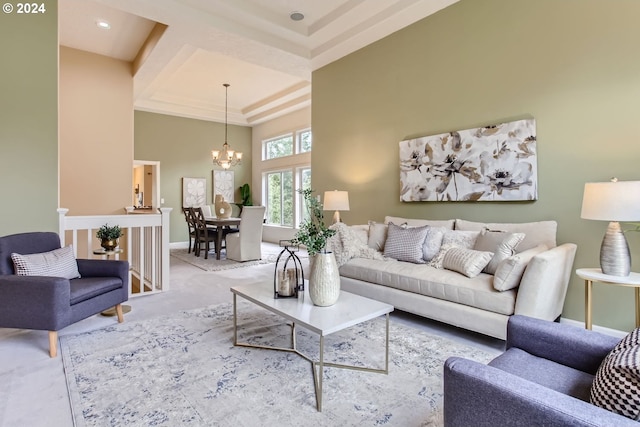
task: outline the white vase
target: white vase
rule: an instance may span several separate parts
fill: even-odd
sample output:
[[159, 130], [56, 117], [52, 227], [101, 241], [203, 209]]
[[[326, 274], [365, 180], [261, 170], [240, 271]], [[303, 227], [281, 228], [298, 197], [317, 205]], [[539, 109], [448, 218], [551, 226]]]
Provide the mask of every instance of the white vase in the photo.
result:
[[311, 264], [311, 268], [309, 280], [309, 295], [314, 305], [321, 306], [331, 306], [337, 302], [340, 292], [340, 279], [338, 267], [333, 253], [330, 252], [316, 254]]

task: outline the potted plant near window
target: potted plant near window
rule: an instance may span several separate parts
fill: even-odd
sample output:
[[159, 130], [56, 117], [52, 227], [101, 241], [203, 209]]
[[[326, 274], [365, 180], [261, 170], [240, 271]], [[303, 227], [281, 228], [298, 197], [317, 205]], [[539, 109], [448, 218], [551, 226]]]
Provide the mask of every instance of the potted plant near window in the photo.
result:
[[241, 213], [244, 206], [252, 206], [252, 202], [250, 186], [248, 183], [246, 183], [239, 187], [241, 202], [236, 204], [239, 208]]
[[335, 230], [329, 228], [325, 225], [322, 204], [312, 195], [313, 189], [297, 190], [304, 198], [308, 215], [301, 225], [293, 240], [293, 244], [301, 244], [306, 247], [310, 258], [309, 293], [311, 299], [314, 304], [320, 306], [331, 306], [337, 301], [340, 291], [340, 279], [337, 264], [333, 253], [326, 251], [327, 240], [335, 234]]
[[98, 229], [95, 236], [101, 240], [101, 246], [107, 251], [113, 251], [118, 245], [118, 239], [122, 236], [122, 232], [121, 228], [117, 225], [113, 226], [108, 226], [108, 224], [105, 224]]

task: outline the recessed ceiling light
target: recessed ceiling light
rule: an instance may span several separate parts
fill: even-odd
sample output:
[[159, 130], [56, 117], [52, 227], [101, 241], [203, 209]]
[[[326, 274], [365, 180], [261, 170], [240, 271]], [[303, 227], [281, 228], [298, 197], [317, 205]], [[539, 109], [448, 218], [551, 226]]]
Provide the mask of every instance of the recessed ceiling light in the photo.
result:
[[96, 24], [100, 29], [108, 30], [112, 27], [111, 26], [108, 21], [102, 20], [98, 20], [97, 19]]
[[300, 12], [294, 11], [295, 12], [291, 12], [290, 17], [293, 21], [300, 21], [304, 19], [304, 14]]

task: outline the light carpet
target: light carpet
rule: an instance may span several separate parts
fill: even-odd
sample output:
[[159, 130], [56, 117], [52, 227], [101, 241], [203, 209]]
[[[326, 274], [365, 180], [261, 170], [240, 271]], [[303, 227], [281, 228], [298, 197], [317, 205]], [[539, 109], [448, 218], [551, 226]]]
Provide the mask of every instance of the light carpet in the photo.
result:
[[221, 259], [217, 261], [215, 252], [209, 252], [208, 259], [205, 259], [202, 252], [200, 257], [196, 257], [193, 252], [189, 253], [187, 249], [178, 248], [170, 250], [170, 255], [206, 271], [220, 271], [230, 269], [248, 267], [263, 264], [275, 263], [282, 248], [275, 247], [268, 249], [262, 248], [262, 259], [242, 262], [226, 259], [226, 255], [224, 251], [222, 252]]
[[[391, 321], [389, 375], [333, 368], [324, 368], [323, 412], [317, 411], [310, 363], [292, 353], [232, 346], [233, 312], [230, 302], [205, 308], [181, 312], [140, 322], [125, 323], [90, 332], [60, 337], [62, 355], [74, 420], [76, 427], [101, 426], [361, 426], [382, 425], [410, 427], [441, 424], [443, 361], [450, 356], [462, 356], [483, 362], [489, 361], [495, 354], [467, 346]], [[384, 367], [384, 318], [377, 318], [325, 338], [325, 361], [379, 367]], [[242, 328], [238, 339], [263, 344], [288, 346], [290, 329], [281, 318], [243, 300], [238, 300], [238, 323]], [[299, 327], [297, 337], [298, 349], [313, 357], [318, 357], [318, 336]]]

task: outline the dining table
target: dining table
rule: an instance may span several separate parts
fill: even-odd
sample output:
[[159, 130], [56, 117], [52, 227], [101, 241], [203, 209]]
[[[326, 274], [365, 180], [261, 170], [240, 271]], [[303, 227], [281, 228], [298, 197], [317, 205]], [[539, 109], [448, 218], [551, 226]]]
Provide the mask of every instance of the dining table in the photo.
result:
[[237, 217], [221, 218], [213, 216], [205, 216], [204, 218], [207, 225], [215, 227], [217, 231], [216, 236], [216, 259], [219, 260], [221, 251], [224, 234], [224, 227], [239, 226], [241, 222], [241, 218]]

